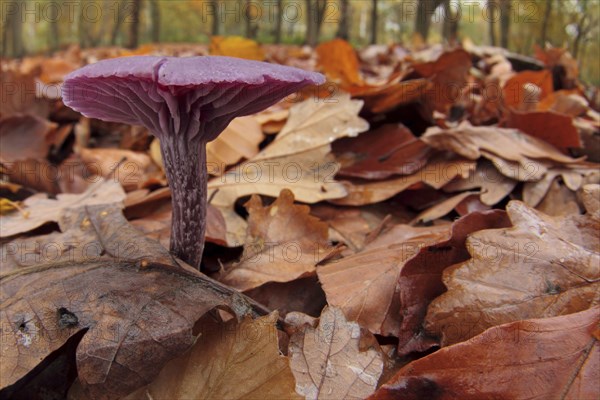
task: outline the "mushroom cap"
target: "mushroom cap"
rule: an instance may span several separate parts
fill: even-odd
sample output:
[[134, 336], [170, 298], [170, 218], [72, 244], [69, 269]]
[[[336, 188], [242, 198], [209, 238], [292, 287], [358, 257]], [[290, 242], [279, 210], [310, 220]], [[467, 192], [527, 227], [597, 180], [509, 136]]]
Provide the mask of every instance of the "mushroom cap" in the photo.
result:
[[66, 105], [89, 117], [114, 122], [146, 126], [158, 137], [170, 132], [185, 132], [191, 137], [202, 137], [206, 140], [213, 140], [233, 118], [258, 112], [307, 85], [324, 83], [325, 79], [321, 74], [286, 66], [222, 56], [174, 57], [148, 56], [132, 56], [105, 60], [85, 66], [67, 75], [62, 88], [63, 100]]

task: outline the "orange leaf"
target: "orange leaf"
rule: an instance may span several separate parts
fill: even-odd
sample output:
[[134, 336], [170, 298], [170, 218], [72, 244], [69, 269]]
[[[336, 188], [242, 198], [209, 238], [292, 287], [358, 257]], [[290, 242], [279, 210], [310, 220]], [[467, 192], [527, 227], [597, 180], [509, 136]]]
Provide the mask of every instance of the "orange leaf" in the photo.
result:
[[237, 36], [221, 37], [223, 36], [213, 36], [211, 39], [210, 48], [209, 50], [211, 55], [217, 55], [234, 57], [262, 61], [265, 59], [265, 55], [258, 43], [252, 40]]
[[335, 39], [321, 44], [315, 50], [318, 56], [318, 64], [330, 79], [337, 81], [346, 86], [359, 85], [365, 84], [359, 74], [359, 60], [354, 50], [350, 44], [344, 40], [340, 39]]

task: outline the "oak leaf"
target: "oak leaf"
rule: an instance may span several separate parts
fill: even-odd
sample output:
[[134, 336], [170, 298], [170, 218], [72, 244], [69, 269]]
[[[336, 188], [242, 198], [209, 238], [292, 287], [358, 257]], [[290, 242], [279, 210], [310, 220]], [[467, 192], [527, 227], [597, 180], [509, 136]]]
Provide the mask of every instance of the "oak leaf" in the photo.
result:
[[331, 254], [334, 250], [328, 242], [328, 225], [309, 214], [310, 210], [308, 206], [304, 205], [294, 204], [294, 196], [292, 192], [287, 190], [282, 190], [278, 198], [270, 206], [263, 206], [259, 196], [253, 195], [245, 206], [249, 213], [246, 240], [243, 253], [239, 262], [226, 269], [224, 276], [221, 280], [225, 283], [239, 290], [243, 291], [255, 288], [268, 282], [288, 282], [314, 273], [316, 265]]
[[328, 307], [323, 310], [317, 327], [305, 326], [291, 336], [289, 346], [290, 364], [296, 380], [296, 392], [308, 399], [333, 399], [364, 398], [373, 392], [383, 371], [383, 357], [379, 349], [371, 347], [364, 351], [360, 351], [361, 330], [358, 324], [354, 322], [348, 322], [340, 309]]
[[59, 222], [62, 233], [16, 240], [0, 247], [4, 261], [0, 273], [0, 312], [3, 340], [1, 349], [0, 386], [11, 392], [27, 384], [28, 373], [53, 352], [58, 350], [72, 337], [85, 331], [77, 347], [76, 356], [78, 376], [89, 397], [103, 399], [119, 398], [150, 382], [167, 361], [187, 350], [194, 342], [192, 331], [195, 322], [214, 307], [225, 307], [243, 315], [249, 308], [240, 297], [190, 267], [176, 262], [168, 252], [154, 241], [146, 238], [128, 224], [117, 206], [89, 205], [65, 212]]
[[125, 194], [122, 187], [118, 182], [110, 180], [107, 181], [101, 180], [91, 185], [84, 193], [78, 194], [58, 194], [55, 199], [50, 199], [47, 195], [42, 193], [36, 194], [26, 199], [23, 203], [23, 209], [24, 213], [15, 213], [1, 217], [1, 224], [0, 237], [7, 237], [26, 232], [50, 222], [58, 222], [65, 210], [77, 207], [104, 204], [122, 203], [125, 198]]
[[201, 319], [198, 339], [192, 348], [179, 357], [169, 361], [154, 381], [149, 385], [128, 396], [123, 400], [172, 399], [185, 399], [189, 400], [216, 399], [300, 399], [294, 390], [295, 384], [288, 358], [279, 354], [277, 330], [275, 324], [277, 320], [277, 312], [254, 320], [247, 317], [239, 324], [234, 319], [223, 323]]
[[318, 65], [331, 80], [338, 82], [347, 87], [358, 86], [362, 86], [364, 83], [360, 75], [359, 70], [360, 66], [358, 57], [351, 44], [344, 40], [339, 38], [319, 44], [315, 49], [318, 59]]
[[549, 318], [524, 320], [493, 327], [467, 341], [447, 347], [405, 366], [388, 382], [368, 399], [375, 400], [412, 399], [458, 399], [473, 400], [497, 398], [510, 399], [556, 398], [573, 400], [597, 398], [599, 393], [598, 384], [600, 380], [600, 345], [598, 341], [598, 325], [600, 321], [600, 307], [593, 308], [573, 314]]
[[549, 317], [581, 311], [600, 302], [600, 219], [594, 214], [552, 217], [535, 210], [518, 201], [511, 201], [506, 208], [513, 228], [485, 230], [473, 233], [467, 240], [466, 245], [472, 259], [445, 269], [443, 279], [448, 291], [432, 302], [427, 313], [425, 327], [428, 332], [441, 336], [443, 346], [466, 340], [492, 326], [523, 319]]

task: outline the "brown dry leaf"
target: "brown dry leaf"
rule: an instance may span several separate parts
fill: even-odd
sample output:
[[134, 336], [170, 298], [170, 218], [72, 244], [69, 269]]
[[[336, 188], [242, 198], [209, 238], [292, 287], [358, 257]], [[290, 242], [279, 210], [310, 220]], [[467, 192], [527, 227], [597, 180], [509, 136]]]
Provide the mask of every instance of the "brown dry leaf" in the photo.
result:
[[415, 255], [421, 247], [434, 243], [446, 235], [448, 226], [417, 228], [406, 225], [397, 225], [369, 244], [360, 252], [317, 268], [318, 277], [326, 294], [329, 305], [341, 308], [349, 320], [356, 321], [373, 333], [387, 336], [398, 334], [400, 323], [400, 312], [397, 288], [398, 277], [405, 262]]
[[194, 346], [183, 355], [169, 362], [151, 384], [126, 397], [124, 400], [177, 399], [195, 400], [208, 399], [301, 399], [294, 390], [295, 382], [288, 359], [279, 353], [277, 330], [275, 324], [277, 320], [277, 312], [254, 320], [247, 317], [240, 324], [233, 320], [223, 323], [212, 321], [202, 321], [198, 339]]
[[36, 194], [26, 199], [23, 203], [23, 209], [26, 215], [15, 213], [1, 217], [2, 227], [0, 233], [0, 237], [7, 237], [30, 231], [49, 222], [58, 222], [65, 210], [76, 207], [106, 204], [120, 203], [122, 208], [122, 202], [125, 198], [125, 194], [120, 184], [114, 181], [106, 181], [100, 180], [89, 187], [84, 193], [78, 194], [58, 194], [55, 199], [50, 199], [47, 195], [42, 193]]
[[399, 333], [398, 353], [403, 356], [413, 352], [423, 352], [439, 344], [437, 340], [428, 336], [423, 329], [423, 324], [429, 303], [447, 290], [442, 282], [442, 273], [445, 268], [451, 265], [468, 260], [469, 256], [465, 243], [468, 235], [479, 230], [488, 229], [506, 228], [512, 226], [505, 212], [501, 210], [492, 210], [471, 213], [455, 221], [445, 235], [436, 242], [420, 248], [415, 256], [407, 261], [400, 272], [398, 283], [401, 318]]
[[559, 183], [557, 180], [554, 180], [542, 201], [536, 206], [536, 209], [550, 216], [565, 216], [573, 214], [580, 214], [581, 211], [577, 201], [576, 193], [574, 192], [564, 184]]
[[597, 398], [600, 378], [600, 347], [597, 336], [600, 311], [599, 306], [588, 310], [568, 315], [551, 318], [525, 320], [494, 327], [468, 341], [445, 348], [405, 366], [369, 399], [374, 400], [405, 399], [409, 400], [426, 399], [446, 400], [453, 399], [475, 400], [486, 399], [563, 399], [576, 400]]
[[64, 170], [60, 167], [57, 167], [45, 159], [28, 159], [9, 163], [4, 163], [0, 165], [0, 171], [8, 177], [12, 183], [19, 184], [30, 189], [51, 194], [56, 194], [61, 192], [60, 184], [60, 178], [69, 172]]
[[442, 150], [452, 151], [468, 159], [475, 160], [483, 156], [491, 160], [501, 172], [511, 179], [520, 180], [536, 180], [542, 177], [548, 167], [543, 163], [566, 164], [572, 164], [579, 161], [563, 154], [550, 144], [514, 129], [510, 129], [487, 126], [473, 126], [465, 121], [455, 128], [449, 129], [443, 129], [436, 127], [429, 128], [421, 138], [427, 144], [437, 149]]
[[553, 111], [557, 113], [569, 115], [573, 117], [581, 116], [587, 113], [590, 109], [588, 101], [582, 96], [578, 90], [559, 90], [548, 95], [541, 101], [536, 104], [536, 111]]
[[289, 116], [286, 124], [273, 141], [262, 151], [251, 160], [255, 161], [291, 155], [297, 153], [315, 149], [331, 143], [337, 139], [348, 136], [353, 137], [369, 129], [369, 123], [358, 116], [363, 104], [361, 100], [352, 100], [348, 93], [341, 93], [334, 98], [324, 101], [306, 100], [291, 107]]
[[553, 92], [553, 88], [552, 73], [548, 70], [540, 71], [525, 71], [517, 73], [506, 82], [502, 89], [502, 99], [505, 106], [519, 110], [530, 107], [534, 107], [537, 102]]
[[506, 208], [513, 227], [506, 229], [485, 230], [474, 233], [467, 239], [467, 247], [472, 258], [465, 262], [445, 269], [443, 279], [448, 291], [431, 303], [427, 315], [425, 327], [431, 333], [442, 337], [442, 344], [447, 345], [466, 340], [492, 326], [523, 319], [549, 317], [581, 311], [600, 302], [600, 220], [594, 215], [574, 215], [554, 217], [543, 214], [518, 201], [511, 201]]
[[294, 204], [294, 196], [292, 192], [286, 189], [281, 191], [279, 196], [270, 206], [264, 206], [259, 196], [253, 195], [245, 206], [249, 213], [246, 240], [243, 253], [240, 261], [225, 270], [225, 274], [221, 281], [241, 291], [252, 289], [268, 282], [288, 282], [314, 273], [316, 265], [331, 254], [334, 250], [328, 242], [328, 228], [327, 224], [310, 215], [310, 208], [305, 205]]
[[583, 187], [581, 195], [583, 203], [587, 212], [592, 215], [596, 218], [600, 218], [600, 184], [588, 184]]
[[434, 158], [421, 169], [413, 174], [395, 178], [374, 182], [356, 182], [342, 181], [347, 191], [347, 197], [331, 200], [329, 201], [339, 205], [358, 206], [380, 202], [386, 200], [407, 189], [419, 184], [423, 183], [436, 189], [443, 187], [457, 177], [467, 178], [476, 166], [475, 162], [467, 160], [442, 156]]
[[30, 114], [44, 119], [47, 118], [50, 110], [50, 104], [47, 100], [36, 97], [37, 89], [37, 84], [33, 74], [25, 74], [19, 71], [12, 69], [4, 69], [4, 67], [0, 69], [0, 80], [2, 83], [0, 86], [0, 117], [5, 118], [13, 115], [22, 114]]
[[83, 148], [78, 151], [79, 155], [85, 166], [90, 180], [95, 181], [94, 177], [99, 177], [118, 180], [126, 191], [136, 190], [143, 186], [143, 185], [157, 169], [148, 155], [140, 152], [134, 152], [130, 150], [111, 148]]
[[469, 71], [472, 65], [471, 56], [464, 49], [458, 49], [442, 53], [435, 61], [413, 64], [414, 71], [422, 77], [431, 79], [433, 83], [433, 87], [425, 92], [424, 101], [431, 110], [447, 113], [452, 105], [460, 99], [460, 89], [466, 84]]
[[506, 123], [506, 127], [510, 128], [514, 128], [531, 136], [544, 140], [568, 155], [568, 148], [578, 148], [582, 147], [578, 130], [573, 124], [573, 118], [570, 116], [550, 111], [542, 111], [526, 112], [510, 111]]
[[314, 203], [324, 200], [340, 198], [346, 196], [346, 191], [343, 185], [332, 179], [338, 169], [338, 165], [329, 158], [330, 146], [326, 145], [316, 149], [283, 157], [255, 161], [251, 160], [237, 166], [220, 177], [216, 178], [208, 182], [208, 197], [213, 196], [211, 203], [219, 209], [226, 221], [227, 229], [227, 241], [229, 246], [238, 246], [245, 243], [246, 222], [236, 214], [233, 208], [237, 199], [246, 195], [259, 194], [277, 197], [283, 189], [290, 189], [298, 201], [309, 203]]
[[20, 160], [35, 159], [42, 159], [47, 156], [50, 146], [50, 137], [53, 131], [57, 128], [57, 124], [32, 115], [24, 114], [26, 115], [14, 115], [0, 120], [0, 162], [9, 163]]
[[259, 44], [253, 40], [238, 36], [229, 36], [225, 37], [221, 36], [212, 36], [209, 50], [211, 55], [227, 56], [247, 59], [261, 61], [265, 60], [265, 55]]
[[39, 78], [42, 82], [46, 84], [57, 83], [63, 82], [65, 76], [79, 67], [80, 66], [62, 58], [56, 57], [50, 58], [43, 58], [40, 63], [41, 69], [41, 73]]
[[264, 137], [260, 124], [252, 117], [248, 116], [234, 119], [222, 133], [214, 140], [208, 143], [206, 147], [207, 157], [207, 167], [210, 174], [215, 169], [223, 173], [226, 166], [234, 165], [243, 158], [250, 159], [256, 155], [259, 151], [258, 146]]
[[339, 308], [327, 307], [322, 311], [318, 327], [308, 326], [301, 327], [290, 338], [289, 352], [292, 371], [296, 379], [296, 392], [308, 399], [363, 399], [373, 392], [383, 371], [383, 356], [379, 349], [371, 347], [364, 351], [360, 351], [361, 330], [358, 324], [354, 322], [348, 322]]
[[412, 220], [410, 224], [413, 225], [419, 223], [427, 223], [438, 219], [445, 216], [452, 211], [464, 200], [468, 197], [479, 194], [479, 192], [471, 191], [466, 191], [468, 192], [463, 192], [451, 197], [446, 199], [439, 203], [425, 210], [418, 215]]
[[319, 44], [315, 49], [318, 59], [318, 65], [328, 77], [330, 79], [347, 87], [364, 85], [364, 82], [360, 75], [359, 71], [360, 67], [358, 58], [355, 51], [350, 43], [342, 39], [338, 38]]
[[516, 186], [518, 182], [505, 176], [498, 171], [491, 162], [484, 160], [478, 160], [476, 170], [470, 172], [468, 178], [457, 178], [442, 188], [447, 192], [456, 192], [481, 188], [480, 200], [486, 205], [495, 205], [511, 193]]
[[408, 175], [414, 173], [426, 164], [431, 154], [431, 149], [412, 134], [408, 128], [401, 124], [386, 124], [372, 131], [366, 132], [355, 138], [344, 138], [337, 141], [333, 144], [332, 148], [342, 166], [337, 176], [344, 176], [368, 179], [384, 179], [394, 175]]
[[76, 357], [78, 377], [87, 391], [87, 398], [119, 398], [151, 382], [166, 362], [187, 350], [195, 342], [191, 331], [196, 320], [215, 307], [226, 307], [242, 315], [247, 307], [216, 283], [188, 266], [177, 264], [168, 251], [153, 241], [144, 237], [127, 223], [118, 206], [88, 205], [64, 213], [59, 223], [62, 232], [19, 240], [5, 244], [1, 249], [6, 258], [0, 273], [0, 318], [4, 330], [1, 350], [0, 387], [18, 392], [32, 377], [27, 374], [43, 360], [75, 335], [83, 336], [77, 347]]
[[415, 102], [421, 99], [429, 90], [433, 88], [433, 83], [427, 79], [411, 79], [411, 80], [389, 83], [379, 87], [371, 88], [367, 90], [355, 91], [354, 96], [365, 101], [365, 108], [373, 113], [385, 113], [394, 109], [400, 106]]

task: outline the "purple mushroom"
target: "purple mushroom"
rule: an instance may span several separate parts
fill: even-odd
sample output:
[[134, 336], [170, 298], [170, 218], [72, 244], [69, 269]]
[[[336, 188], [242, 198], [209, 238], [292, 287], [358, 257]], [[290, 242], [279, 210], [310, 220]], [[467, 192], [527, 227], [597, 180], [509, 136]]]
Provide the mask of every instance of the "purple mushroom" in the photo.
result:
[[136, 56], [104, 60], [77, 70], [66, 76], [62, 91], [64, 103], [85, 116], [102, 120], [144, 126], [160, 140], [162, 156], [172, 195], [173, 210], [170, 249], [173, 254], [199, 269], [204, 245], [207, 194], [206, 143], [216, 138], [234, 118], [259, 112], [306, 85], [324, 83], [324, 77], [320, 74], [295, 68], [222, 56], [190, 57], [186, 58], [147, 56]]

